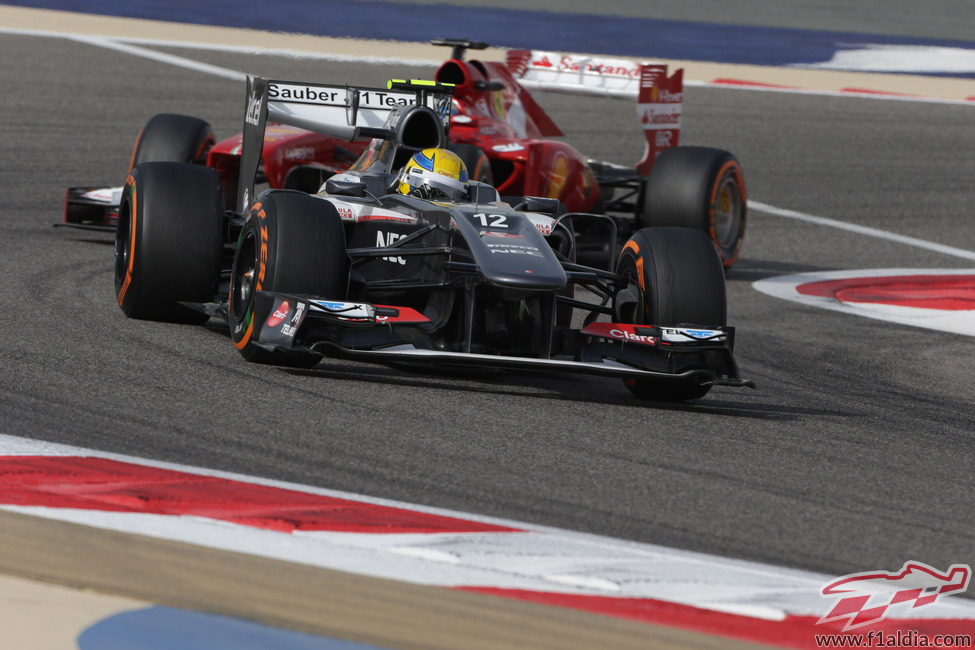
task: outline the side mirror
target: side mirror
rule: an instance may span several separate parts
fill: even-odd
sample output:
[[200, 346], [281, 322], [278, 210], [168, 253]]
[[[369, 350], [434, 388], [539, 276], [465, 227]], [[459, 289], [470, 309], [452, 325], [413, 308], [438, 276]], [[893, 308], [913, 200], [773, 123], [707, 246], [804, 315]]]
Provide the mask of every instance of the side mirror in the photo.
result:
[[325, 191], [331, 195], [365, 197], [367, 193], [367, 184], [359, 178], [350, 179], [347, 175], [341, 174], [332, 177], [327, 180], [325, 184]]
[[472, 203], [480, 204], [483, 203], [496, 203], [502, 200], [494, 186], [481, 182], [472, 180], [470, 183], [470, 199]]
[[526, 196], [513, 208], [517, 211], [537, 212], [542, 213], [549, 214], [555, 217], [565, 213], [565, 206], [556, 198], [552, 198], [532, 196]]

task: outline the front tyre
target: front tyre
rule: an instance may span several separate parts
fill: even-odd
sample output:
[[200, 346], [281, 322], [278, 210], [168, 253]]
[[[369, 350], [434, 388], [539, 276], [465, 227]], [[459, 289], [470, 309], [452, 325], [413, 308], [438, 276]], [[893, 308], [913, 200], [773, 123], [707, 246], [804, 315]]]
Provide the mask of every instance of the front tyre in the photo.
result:
[[655, 162], [645, 186], [642, 207], [638, 217], [640, 227], [677, 226], [699, 229], [708, 234], [719, 253], [724, 268], [730, 268], [738, 258], [743, 242], [747, 218], [747, 196], [742, 169], [735, 157], [727, 151], [704, 147], [676, 147], [662, 152]]
[[201, 303], [212, 301], [217, 293], [223, 240], [223, 204], [219, 176], [210, 168], [194, 165], [158, 162], [138, 165], [127, 178], [122, 194], [115, 243], [115, 291], [117, 300], [124, 313], [131, 318], [192, 323], [206, 322], [208, 315], [183, 306], [182, 302]]
[[[623, 247], [617, 263], [617, 273], [628, 279], [628, 287], [620, 291], [614, 304], [614, 317], [620, 322], [665, 326], [692, 326], [710, 328], [724, 327], [727, 319], [724, 271], [714, 246], [703, 232], [691, 228], [659, 227], [638, 230]], [[711, 387], [694, 379], [682, 381], [657, 381], [646, 379], [629, 379], [624, 382], [634, 395], [641, 398], [668, 401], [681, 401], [703, 397]]]
[[233, 263], [228, 307], [231, 333], [234, 345], [245, 359], [254, 362], [305, 367], [315, 366], [322, 355], [303, 352], [272, 352], [256, 345], [256, 333], [262, 323], [255, 323], [256, 291], [310, 295], [337, 300], [345, 299], [348, 287], [349, 267], [343, 224], [334, 206], [329, 202], [300, 192], [287, 190], [269, 190], [261, 195], [251, 208], [240, 235]]

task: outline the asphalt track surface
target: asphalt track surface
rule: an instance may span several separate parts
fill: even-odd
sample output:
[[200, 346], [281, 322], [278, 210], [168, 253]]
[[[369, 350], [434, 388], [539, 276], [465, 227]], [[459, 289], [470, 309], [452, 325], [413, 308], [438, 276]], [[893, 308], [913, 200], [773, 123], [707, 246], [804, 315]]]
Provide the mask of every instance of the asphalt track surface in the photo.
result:
[[[972, 339], [819, 310], [761, 295], [750, 286], [757, 279], [785, 273], [856, 268], [964, 268], [971, 262], [892, 242], [753, 212], [742, 258], [728, 276], [729, 321], [738, 328], [737, 359], [759, 390], [714, 389], [705, 399], [682, 406], [641, 403], [614, 380], [528, 374], [417, 374], [375, 365], [327, 360], [310, 372], [246, 364], [232, 347], [223, 326], [189, 327], [127, 320], [113, 301], [110, 236], [54, 230], [66, 186], [120, 183], [135, 135], [151, 114], [169, 110], [207, 117], [223, 137], [240, 129], [241, 84], [65, 40], [3, 35], [0, 40], [1, 69], [0, 190], [5, 199], [0, 262], [0, 432], [308, 484], [840, 575], [917, 559], [936, 566], [972, 562], [975, 527], [971, 468], [975, 466]], [[686, 90], [682, 142], [733, 150], [744, 166], [751, 199], [975, 251], [975, 231], [970, 227], [975, 138], [973, 107], [699, 88]], [[627, 163], [638, 158], [642, 144], [628, 104], [549, 97], [545, 104], [577, 148], [596, 157]], [[401, 67], [356, 66], [224, 53], [171, 50], [219, 66], [287, 79], [376, 83], [403, 72]]]

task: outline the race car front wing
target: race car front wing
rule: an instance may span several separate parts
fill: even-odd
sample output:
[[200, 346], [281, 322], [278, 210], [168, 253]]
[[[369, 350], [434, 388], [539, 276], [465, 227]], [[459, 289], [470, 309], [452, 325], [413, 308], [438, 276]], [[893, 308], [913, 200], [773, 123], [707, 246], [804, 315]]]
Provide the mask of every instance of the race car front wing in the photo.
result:
[[691, 380], [704, 384], [754, 387], [753, 382], [741, 378], [733, 357], [734, 327], [708, 329], [595, 322], [580, 329], [567, 331], [562, 353], [547, 358], [446, 350], [429, 345], [430, 339], [424, 328], [431, 320], [413, 308], [370, 304], [364, 302], [334, 301], [308, 296], [257, 292], [254, 315], [254, 339], [257, 345], [268, 350], [306, 351], [379, 363], [402, 362], [422, 362], [427, 364], [516, 369], [531, 369], [680, 382]]

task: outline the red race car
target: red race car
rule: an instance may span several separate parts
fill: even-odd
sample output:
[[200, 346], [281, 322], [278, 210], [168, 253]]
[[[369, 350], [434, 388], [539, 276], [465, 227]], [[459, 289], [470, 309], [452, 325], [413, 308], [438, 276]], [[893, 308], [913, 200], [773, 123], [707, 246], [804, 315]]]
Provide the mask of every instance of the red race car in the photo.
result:
[[[730, 152], [704, 147], [678, 146], [682, 104], [682, 69], [669, 76], [665, 65], [537, 51], [509, 50], [504, 62], [465, 60], [466, 50], [487, 48], [487, 44], [443, 38], [432, 43], [452, 47], [452, 56], [438, 68], [434, 80], [454, 87], [449, 123], [449, 146], [465, 161], [472, 179], [492, 184], [513, 205], [528, 197], [558, 198], [566, 211], [611, 215], [611, 236], [591, 219], [577, 231], [578, 256], [592, 264], [614, 263], [617, 243], [639, 228], [650, 226], [683, 226], [704, 230], [714, 242], [726, 269], [737, 260], [744, 236], [747, 212], [745, 181], [739, 163]], [[643, 159], [631, 167], [588, 159], [565, 141], [554, 139], [564, 134], [530, 94], [531, 89], [636, 99], [636, 114], [648, 139]], [[292, 126], [268, 124], [258, 179], [271, 187], [316, 191], [330, 175], [364, 163], [384, 141], [345, 139]], [[150, 161], [198, 162], [214, 168], [222, 179], [227, 210], [236, 208], [241, 134], [217, 142], [210, 125], [200, 118], [162, 113], [152, 118], [137, 138], [130, 167]], [[63, 218], [66, 225], [114, 230], [121, 188], [69, 188]]]

